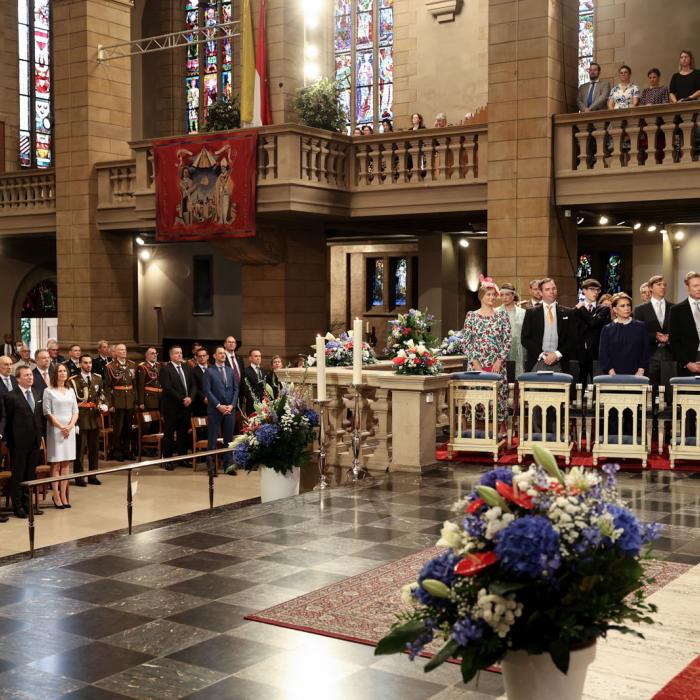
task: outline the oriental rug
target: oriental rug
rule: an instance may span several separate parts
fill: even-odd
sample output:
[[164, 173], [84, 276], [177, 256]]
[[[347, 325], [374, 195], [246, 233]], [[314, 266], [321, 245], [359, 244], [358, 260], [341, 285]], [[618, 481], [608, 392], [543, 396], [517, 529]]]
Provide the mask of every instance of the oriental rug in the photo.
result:
[[[445, 550], [436, 547], [432, 547], [285, 602], [246, 616], [250, 620], [353, 642], [374, 646], [388, 631], [395, 619], [395, 614], [407, 608], [401, 601], [401, 589], [403, 585], [414, 582], [426, 561]], [[656, 581], [646, 589], [647, 597], [693, 567], [689, 565], [659, 560], [652, 560], [644, 564], [648, 572]], [[440, 647], [439, 643], [434, 649], [428, 649], [434, 652]]]

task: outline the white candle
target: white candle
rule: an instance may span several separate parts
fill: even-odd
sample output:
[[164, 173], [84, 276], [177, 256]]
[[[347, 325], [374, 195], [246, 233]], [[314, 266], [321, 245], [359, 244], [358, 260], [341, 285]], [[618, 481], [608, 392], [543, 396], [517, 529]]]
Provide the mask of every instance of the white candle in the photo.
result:
[[325, 351], [325, 339], [323, 336], [317, 335], [316, 340], [316, 361], [317, 373], [317, 401], [327, 401], [326, 384], [326, 374]]
[[370, 325], [369, 321], [366, 321], [365, 328], [365, 333], [368, 335], [370, 331]]
[[353, 384], [358, 385], [362, 384], [362, 343], [363, 339], [362, 320], [358, 318], [355, 318], [353, 326]]

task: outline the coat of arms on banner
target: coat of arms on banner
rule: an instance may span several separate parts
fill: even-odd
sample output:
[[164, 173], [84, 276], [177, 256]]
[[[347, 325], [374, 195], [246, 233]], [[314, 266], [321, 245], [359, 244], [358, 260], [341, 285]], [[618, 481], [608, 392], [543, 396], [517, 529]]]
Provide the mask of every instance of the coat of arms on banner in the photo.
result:
[[241, 133], [195, 136], [154, 142], [154, 155], [157, 205], [157, 239], [190, 241], [255, 235], [255, 200], [257, 132], [246, 131]]

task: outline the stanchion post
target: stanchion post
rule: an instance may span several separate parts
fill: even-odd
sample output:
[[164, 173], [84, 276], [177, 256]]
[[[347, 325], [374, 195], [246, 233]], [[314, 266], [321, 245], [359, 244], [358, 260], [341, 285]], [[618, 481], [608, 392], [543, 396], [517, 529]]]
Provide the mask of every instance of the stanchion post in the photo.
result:
[[132, 476], [132, 469], [129, 469], [127, 473], [127, 506], [128, 528], [128, 534], [132, 535], [133, 504]]
[[319, 407], [319, 456], [318, 460], [319, 476], [319, 482], [317, 488], [323, 490], [329, 487], [328, 479], [326, 475], [326, 464], [327, 456], [325, 443], [326, 439], [325, 432], [325, 413], [328, 400], [317, 400]]
[[30, 558], [34, 557], [35, 542], [34, 521], [34, 507], [35, 487], [29, 487], [29, 499], [28, 522], [29, 533], [30, 553]]
[[353, 458], [351, 471], [352, 473], [352, 482], [356, 483], [360, 480], [370, 476], [369, 472], [362, 466], [360, 457], [361, 451], [361, 384], [353, 384], [354, 394], [353, 421], [353, 427], [351, 439], [351, 446]]
[[212, 459], [211, 456], [207, 458], [208, 485], [209, 503], [209, 509], [212, 513], [214, 506], [214, 478], [216, 474], [216, 459]]

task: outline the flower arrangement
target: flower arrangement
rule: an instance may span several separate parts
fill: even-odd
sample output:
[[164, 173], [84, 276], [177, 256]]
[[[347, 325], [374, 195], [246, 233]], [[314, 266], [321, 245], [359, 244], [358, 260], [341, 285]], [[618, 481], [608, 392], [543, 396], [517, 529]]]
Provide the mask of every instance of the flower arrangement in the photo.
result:
[[421, 343], [417, 345], [410, 339], [392, 360], [396, 374], [411, 375], [433, 375], [437, 374], [442, 370], [442, 366], [438, 359], [436, 351], [428, 348]]
[[464, 354], [464, 335], [462, 331], [456, 331], [450, 330], [438, 349], [438, 354], [443, 356], [460, 355]]
[[263, 465], [283, 474], [303, 465], [308, 459], [307, 449], [314, 439], [314, 430], [319, 424], [319, 416], [307, 403], [303, 384], [297, 385], [282, 383], [278, 399], [274, 399], [272, 388], [267, 384], [262, 399], [254, 404], [255, 412], [246, 419], [241, 434], [237, 436], [231, 444], [233, 448], [233, 465], [226, 471], [231, 471], [238, 467], [249, 471], [259, 466]]
[[424, 668], [428, 672], [450, 658], [461, 659], [462, 676], [466, 683], [479, 671], [501, 660], [508, 651], [522, 650], [530, 654], [549, 654], [562, 674], [568, 671], [570, 653], [613, 629], [642, 636], [624, 625], [624, 621], [651, 623], [655, 605], [645, 603], [642, 587], [649, 582], [640, 561], [650, 556], [647, 545], [660, 534], [659, 524], [644, 525], [626, 508], [616, 488], [617, 465], [605, 465], [602, 474], [575, 468], [562, 474], [550, 452], [538, 446], [535, 453], [537, 463], [526, 470], [498, 467], [484, 474], [471, 494], [456, 506], [462, 514], [457, 522], [445, 521], [438, 544], [449, 548], [425, 564], [416, 583], [405, 586], [401, 596], [410, 608], [379, 643], [376, 655], [408, 651], [411, 660], [436, 638], [445, 643]]
[[416, 345], [421, 344], [431, 348], [435, 346], [436, 340], [430, 332], [434, 317], [425, 310], [424, 312], [411, 308], [406, 314], [399, 314], [397, 319], [390, 321], [389, 345], [386, 350], [389, 357], [395, 357], [408, 341], [412, 341]]
[[[337, 337], [329, 333], [326, 334], [325, 353], [326, 366], [343, 367], [353, 365], [353, 349], [354, 345], [353, 330], [342, 333]], [[362, 341], [362, 360], [363, 364], [373, 364], [377, 362], [376, 356], [372, 347], [366, 342]], [[315, 354], [308, 357], [307, 362], [308, 366], [313, 366], [316, 362]]]

